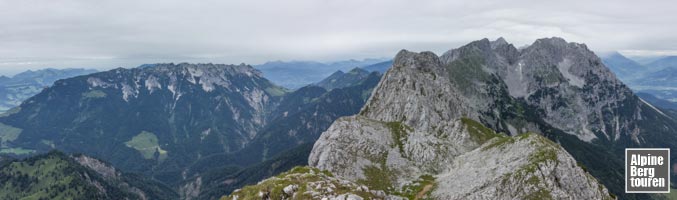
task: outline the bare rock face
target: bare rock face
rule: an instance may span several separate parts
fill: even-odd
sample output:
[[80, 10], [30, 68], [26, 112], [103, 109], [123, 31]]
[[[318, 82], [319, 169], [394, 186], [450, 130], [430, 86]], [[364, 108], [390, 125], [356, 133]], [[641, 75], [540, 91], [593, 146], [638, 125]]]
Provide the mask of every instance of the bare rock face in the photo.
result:
[[179, 188], [179, 192], [182, 196], [182, 199], [184, 199], [188, 200], [197, 198], [201, 190], [202, 182], [202, 177], [198, 176], [195, 180], [184, 185]]
[[574, 159], [564, 149], [545, 138], [536, 134], [529, 133], [514, 137], [497, 137], [487, 142], [482, 146], [455, 159], [449, 170], [437, 175], [438, 187], [432, 194], [439, 199], [587, 199], [612, 199], [609, 195], [607, 189], [579, 167]]
[[[129, 177], [125, 178], [122, 173], [115, 168], [109, 164], [97, 159], [82, 154], [80, 155], [70, 157], [75, 161], [81, 165], [94, 171], [103, 177], [105, 181], [106, 180], [120, 184], [118, 186], [138, 196], [138, 198], [144, 200], [149, 199], [147, 192], [139, 188], [135, 185], [131, 185], [125, 181], [129, 181]], [[100, 183], [92, 182], [96, 187], [105, 192], [103, 188]], [[142, 188], [147, 190], [149, 188]]]
[[119, 172], [113, 167], [97, 159], [93, 158], [83, 155], [79, 155], [72, 158], [82, 165], [91, 169], [95, 171], [101, 175], [105, 178], [114, 179], [118, 179], [120, 175], [120, 172]]
[[[450, 123], [453, 129], [448, 133], [456, 133], [437, 135], [418, 131], [399, 122], [384, 122], [366, 118], [361, 116], [339, 118], [325, 133], [321, 137], [316, 143], [309, 159], [310, 166], [318, 167], [350, 180], [380, 179], [381, 172], [389, 176], [385, 179], [393, 184], [403, 185], [425, 174], [434, 174], [448, 170], [453, 158], [478, 147], [481, 139], [492, 137], [494, 133], [477, 133], [477, 137], [467, 132], [467, 125], [460, 120]], [[370, 174], [360, 169], [372, 169], [380, 172]]]
[[[641, 143], [637, 137], [639, 131], [636, 122], [639, 118], [640, 105], [624, 102], [634, 100], [632, 91], [615, 77], [613, 73], [603, 65], [601, 60], [583, 44], [569, 43], [560, 38], [546, 38], [538, 40], [528, 47], [519, 50], [506, 42], [482, 40], [473, 42], [460, 48], [451, 50], [441, 56], [442, 65], [453, 68], [461, 63], [466, 63], [470, 60], [478, 63], [471, 69], [477, 69], [490, 76], [498, 76], [505, 84], [511, 97], [517, 99], [524, 99], [530, 106], [534, 106], [541, 110], [545, 121], [549, 124], [570, 134], [575, 135], [580, 139], [589, 142], [601, 135], [611, 141], [617, 140], [623, 135], [630, 135], [636, 142]], [[465, 74], [469, 71], [455, 71]]]
[[[394, 60], [393, 66], [385, 75], [358, 116], [339, 118], [316, 142], [309, 158], [309, 165], [330, 172], [336, 176], [393, 194], [411, 198], [425, 196], [437, 199], [612, 199], [607, 189], [594, 178], [578, 166], [572, 156], [558, 145], [539, 135], [525, 132], [539, 131], [538, 125], [524, 117], [523, 105], [517, 102], [516, 98], [528, 98], [527, 102], [552, 109], [558, 100], [580, 101], [582, 90], [594, 95], [596, 90], [583, 88], [598, 87], [592, 81], [600, 80], [611, 85], [615, 84], [613, 75], [607, 77], [604, 70], [594, 71], [594, 59], [582, 56], [595, 56], [591, 53], [574, 54], [586, 47], [576, 44], [562, 43], [553, 39], [540, 40], [527, 49], [518, 50], [503, 40], [491, 42], [485, 39], [448, 52], [441, 57], [429, 52], [415, 53], [402, 50]], [[583, 129], [597, 124], [591, 120], [577, 122], [569, 129], [563, 120], [580, 115], [591, 116], [590, 112], [576, 112], [607, 101], [596, 102], [574, 103], [575, 108], [559, 108], [544, 116], [544, 120], [583, 139], [592, 137]], [[551, 95], [548, 90], [562, 90], [568, 94]], [[544, 75], [552, 74], [552, 80], [542, 79]], [[494, 130], [515, 136], [507, 136]], [[590, 65], [580, 65], [590, 61]]]

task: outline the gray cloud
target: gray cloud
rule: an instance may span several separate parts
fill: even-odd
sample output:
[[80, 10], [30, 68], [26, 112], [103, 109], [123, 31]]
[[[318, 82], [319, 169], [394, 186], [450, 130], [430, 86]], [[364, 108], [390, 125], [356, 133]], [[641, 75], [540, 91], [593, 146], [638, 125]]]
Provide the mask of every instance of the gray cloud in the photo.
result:
[[121, 0], [113, 1], [64, 0], [54, 1], [22, 0], [18, 1], [0, 0], [0, 74], [9, 74], [27, 69], [49, 67], [93, 67], [97, 68], [130, 67], [144, 63], [161, 62], [180, 62], [259, 63], [271, 60], [334, 60], [351, 58], [392, 57], [399, 49], [444, 51], [477, 39], [504, 37], [517, 46], [525, 45], [540, 37], [560, 36], [570, 41], [586, 43], [592, 49], [598, 51], [620, 50], [627, 53], [653, 54], [677, 51], [676, 2], [672, 1], [629, 1], [607, 0], [601, 1], [573, 0], [557, 2], [545, 1], [419, 1], [397, 0], [367, 1], [362, 0], [236, 1]]

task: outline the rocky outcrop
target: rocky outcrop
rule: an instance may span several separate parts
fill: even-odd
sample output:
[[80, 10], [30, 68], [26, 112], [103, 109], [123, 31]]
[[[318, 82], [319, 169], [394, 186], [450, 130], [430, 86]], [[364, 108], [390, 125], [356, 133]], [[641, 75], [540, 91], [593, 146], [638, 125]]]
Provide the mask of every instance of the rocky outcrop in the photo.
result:
[[[622, 135], [631, 136], [639, 144], [637, 123], [639, 119], [640, 106], [623, 102], [635, 100], [631, 90], [616, 78], [614, 74], [602, 64], [601, 60], [583, 44], [575, 43], [569, 43], [560, 38], [545, 38], [537, 40], [531, 45], [523, 49], [517, 49], [503, 40], [491, 42], [487, 39], [476, 41], [457, 49], [450, 50], [441, 56], [442, 65], [464, 75], [470, 72], [459, 65], [475, 65], [469, 68], [476, 70], [485, 76], [497, 76], [505, 85], [510, 96], [516, 99], [524, 99], [529, 106], [536, 107], [541, 113], [541, 117], [549, 124], [570, 134], [575, 135], [580, 139], [589, 142], [601, 136], [608, 140], [618, 140]], [[454, 80], [463, 80], [463, 78], [455, 77]], [[464, 89], [467, 84], [459, 84]], [[487, 83], [480, 79], [481, 83]]]
[[539, 135], [529, 133], [511, 137], [498, 134], [472, 120], [463, 118], [457, 122], [456, 136], [426, 135], [396, 123], [386, 123], [357, 116], [340, 119], [318, 141], [309, 159], [309, 165], [320, 169], [327, 170], [340, 177], [386, 191], [390, 194], [406, 193], [406, 188], [410, 188], [420, 177], [433, 176], [435, 188], [431, 196], [437, 199], [510, 199], [514, 197], [543, 199], [543, 198], [566, 199], [611, 199], [607, 190], [591, 176], [582, 170], [570, 155], [558, 145]]
[[381, 199], [402, 199], [401, 197], [386, 195], [383, 191], [377, 190], [370, 190], [367, 186], [335, 177], [326, 171], [319, 170], [315, 168], [305, 167], [297, 167], [287, 172], [279, 175], [262, 181], [258, 185], [248, 186], [241, 189], [234, 191], [231, 195], [222, 197], [221, 200], [254, 199], [261, 199], [265, 200], [276, 199], [315, 199], [344, 200]]
[[103, 161], [83, 155], [79, 155], [77, 156], [73, 156], [73, 159], [79, 163], [79, 164], [89, 168], [93, 170], [98, 173], [105, 178], [110, 179], [118, 179], [121, 174], [113, 167], [108, 164], [104, 163]]
[[612, 199], [607, 189], [594, 178], [578, 166], [576, 161], [560, 146], [541, 136], [529, 133], [514, 137], [500, 136], [490, 140], [479, 148], [455, 158], [448, 170], [437, 175], [437, 188], [432, 195], [439, 199], [574, 199]]
[[[338, 177], [364, 184], [371, 188], [382, 190], [389, 194], [405, 194], [423, 192], [436, 199], [612, 199], [606, 188], [576, 164], [575, 160], [562, 147], [539, 135], [525, 132], [539, 131], [539, 124], [525, 117], [524, 107], [547, 109], [544, 119], [578, 137], [589, 141], [587, 133], [580, 127], [591, 127], [589, 120], [578, 122], [570, 129], [559, 121], [579, 114], [588, 116], [588, 112], [574, 112], [600, 102], [574, 104], [575, 109], [564, 107], [559, 110], [548, 109], [561, 100], [581, 99], [581, 89], [596, 95], [597, 80], [614, 86], [613, 75], [608, 76], [604, 70], [596, 69], [592, 53], [581, 52], [586, 47], [576, 44], [562, 43], [557, 38], [540, 40], [522, 51], [516, 49], [502, 39], [492, 42], [485, 39], [448, 52], [439, 57], [430, 52], [415, 53], [402, 50], [396, 57], [392, 68], [386, 73], [359, 115], [338, 119], [316, 142], [309, 158], [309, 165], [330, 172]], [[564, 90], [568, 95], [536, 95], [550, 90]], [[431, 180], [434, 190], [420, 188], [419, 180]], [[526, 98], [528, 103], [518, 100]]]

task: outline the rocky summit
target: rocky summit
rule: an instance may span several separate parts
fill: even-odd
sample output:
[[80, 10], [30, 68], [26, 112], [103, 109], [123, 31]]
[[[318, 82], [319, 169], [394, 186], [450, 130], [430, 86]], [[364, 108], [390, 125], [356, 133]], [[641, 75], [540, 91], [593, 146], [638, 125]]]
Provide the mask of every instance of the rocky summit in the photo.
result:
[[[540, 51], [525, 49], [525, 61], [499, 58], [493, 51], [504, 47], [507, 43], [502, 40], [491, 42], [484, 39], [457, 50], [453, 50], [440, 57], [430, 52], [417, 53], [402, 51], [395, 57], [393, 66], [386, 74], [370, 99], [359, 115], [338, 119], [317, 141], [309, 158], [310, 166], [329, 171], [338, 176], [383, 190], [390, 194], [405, 193], [405, 189], [422, 177], [433, 176], [435, 188], [429, 195], [436, 199], [504, 199], [508, 198], [533, 199], [553, 198], [558, 199], [603, 199], [612, 198], [606, 188], [577, 165], [576, 161], [562, 147], [539, 135], [525, 132], [535, 129], [536, 125], [518, 117], [507, 118], [500, 115], [510, 109], [515, 97], [521, 97], [547, 85], [530, 84], [525, 75], [511, 84], [504, 84], [501, 70], [495, 63], [513, 63], [518, 66], [522, 63], [534, 63], [526, 51]], [[515, 49], [507, 49], [501, 53], [518, 58], [519, 52]], [[493, 130], [503, 130], [512, 137]], [[522, 67], [522, 73], [529, 74], [528, 70]], [[554, 65], [553, 72], [561, 72]], [[521, 86], [534, 89], [520, 90]], [[534, 46], [547, 41], [537, 41]]]
[[[560, 38], [539, 39], [530, 46], [518, 49], [501, 38], [495, 41], [479, 40], [437, 56], [431, 52], [416, 53], [403, 50], [397, 54], [390, 69], [386, 72], [369, 99], [358, 115], [339, 118], [323, 133], [315, 144], [308, 159], [311, 170], [327, 171], [332, 177], [369, 188], [368, 194], [354, 190], [350, 192], [330, 193], [307, 190], [316, 180], [308, 181], [284, 182], [265, 192], [261, 186], [280, 179], [270, 179], [226, 199], [252, 198], [253, 191], [264, 191], [255, 197], [328, 199], [347, 194], [354, 199], [614, 199], [617, 194], [626, 199], [642, 199], [655, 196], [624, 194], [618, 186], [622, 178], [622, 157], [619, 150], [625, 147], [650, 147], [660, 142], [654, 136], [663, 134], [670, 139], [669, 130], [674, 130], [674, 120], [637, 97], [604, 66], [598, 57], [583, 44], [569, 43]], [[667, 130], [653, 132], [647, 121], [658, 123]], [[300, 192], [284, 193], [284, 187], [301, 188]], [[384, 196], [373, 197], [368, 195], [383, 192]]]

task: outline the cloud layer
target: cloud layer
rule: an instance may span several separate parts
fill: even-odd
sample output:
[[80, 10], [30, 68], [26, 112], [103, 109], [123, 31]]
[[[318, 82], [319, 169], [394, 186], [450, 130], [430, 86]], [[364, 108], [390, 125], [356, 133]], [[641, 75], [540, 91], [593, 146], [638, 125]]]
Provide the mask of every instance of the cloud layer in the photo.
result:
[[9, 74], [31, 68], [56, 67], [94, 67], [98, 68], [129, 67], [151, 62], [180, 62], [259, 63], [271, 60], [334, 60], [352, 58], [391, 57], [400, 49], [441, 52], [477, 39], [503, 37], [517, 46], [527, 45], [537, 38], [557, 36], [573, 41], [585, 43], [596, 51], [624, 50], [631, 53], [673, 52], [677, 51], [677, 13], [673, 11], [677, 6], [676, 1], [623, 1], [613, 0], [595, 1], [569, 0], [556, 3], [549, 1], [419, 1], [397, 0], [367, 1], [362, 0], [236, 1], [220, 1], [128, 0], [106, 1], [73, 0], [53, 1], [24, 0], [18, 1], [0, 0], [0, 74]]

